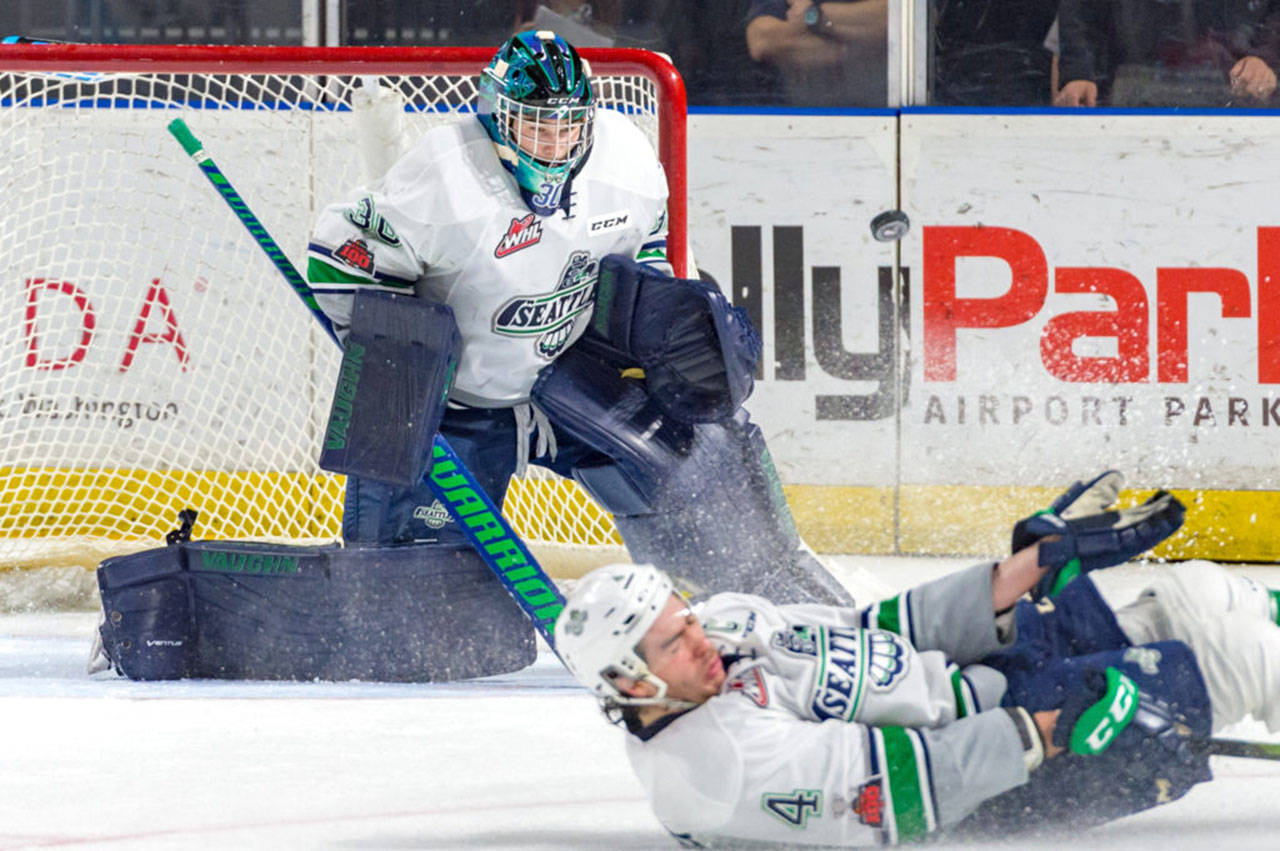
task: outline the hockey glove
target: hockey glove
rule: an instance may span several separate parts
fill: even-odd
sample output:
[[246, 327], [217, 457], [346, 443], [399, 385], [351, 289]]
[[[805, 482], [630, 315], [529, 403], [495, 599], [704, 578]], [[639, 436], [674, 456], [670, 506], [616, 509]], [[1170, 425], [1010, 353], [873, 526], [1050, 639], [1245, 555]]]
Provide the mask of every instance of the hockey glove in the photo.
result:
[[1082, 689], [1073, 692], [1061, 708], [1052, 736], [1054, 745], [1081, 756], [1097, 756], [1111, 749], [1118, 753], [1128, 753], [1141, 761], [1141, 754], [1150, 754], [1149, 760], [1173, 757], [1180, 762], [1195, 762], [1205, 749], [1199, 745], [1208, 730], [1195, 730], [1192, 723], [1167, 703], [1146, 692], [1118, 668], [1109, 666], [1103, 671], [1086, 671]]
[[[1076, 482], [1055, 500], [1049, 508], [1022, 520], [1015, 525], [1012, 537], [1012, 552], [1018, 551], [1039, 541], [1039, 565], [1048, 569], [1031, 591], [1033, 600], [1055, 595], [1069, 582], [1081, 573], [1120, 564], [1160, 543], [1180, 528], [1185, 517], [1185, 507], [1175, 496], [1161, 490], [1141, 505], [1124, 509], [1110, 509], [1123, 484], [1123, 475], [1111, 469], [1086, 483]], [[1042, 540], [1056, 535], [1057, 540]]]

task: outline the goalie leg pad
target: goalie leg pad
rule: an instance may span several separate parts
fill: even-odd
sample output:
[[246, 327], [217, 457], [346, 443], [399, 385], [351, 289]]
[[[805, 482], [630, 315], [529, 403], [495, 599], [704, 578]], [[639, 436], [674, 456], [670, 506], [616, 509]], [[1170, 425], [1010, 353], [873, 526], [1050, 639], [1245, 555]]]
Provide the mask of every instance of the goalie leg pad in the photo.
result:
[[690, 451], [664, 483], [649, 511], [636, 514], [615, 514], [615, 522], [634, 561], [654, 563], [693, 586], [711, 592], [729, 591], [758, 594], [779, 603], [812, 602], [852, 607], [853, 598], [801, 543], [761, 432], [740, 411], [740, 417], [721, 424], [698, 424]]
[[602, 259], [598, 285], [597, 303], [591, 326], [592, 333], [578, 344], [588, 348], [598, 341], [638, 363], [645, 371], [648, 394], [668, 415], [688, 423], [717, 422], [733, 415], [752, 392], [755, 366], [760, 354], [760, 340], [743, 309], [732, 306], [715, 285], [704, 281], [670, 278], [621, 255], [610, 255]]
[[687, 426], [660, 415], [635, 382], [620, 378], [616, 370], [572, 349], [541, 374], [531, 395], [558, 430], [594, 449], [598, 456], [585, 456], [569, 471], [597, 502], [610, 511], [633, 560], [656, 564], [689, 584], [711, 592], [734, 591], [760, 594], [778, 602], [819, 602], [852, 606], [852, 597], [801, 544], [762, 436], [743, 411], [724, 423]]
[[491, 571], [469, 547], [329, 548], [222, 542], [189, 542], [108, 560], [98, 567], [98, 579], [106, 617], [101, 629], [104, 650], [118, 672], [134, 679], [218, 678], [429, 682], [504, 673], [529, 665], [536, 655], [532, 627]]
[[417, 485], [429, 468], [431, 444], [443, 416], [460, 349], [460, 335], [450, 307], [411, 296], [361, 291], [354, 298], [351, 319], [319, 462], [323, 469], [405, 487]]

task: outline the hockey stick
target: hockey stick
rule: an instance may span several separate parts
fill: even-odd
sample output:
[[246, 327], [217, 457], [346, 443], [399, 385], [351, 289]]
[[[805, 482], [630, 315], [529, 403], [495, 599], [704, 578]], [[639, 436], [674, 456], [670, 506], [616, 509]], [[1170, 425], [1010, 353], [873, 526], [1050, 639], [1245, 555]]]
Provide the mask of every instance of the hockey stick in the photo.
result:
[[[433, 493], [447, 509], [476, 551], [497, 576], [554, 651], [553, 625], [564, 604], [564, 599], [540, 565], [442, 435], [436, 434], [433, 446], [433, 466], [426, 480]], [[331, 322], [319, 306], [310, 287], [180, 117], [168, 125], [169, 131], [192, 158], [335, 344], [341, 346]]]
[[1215, 756], [1225, 756], [1267, 760], [1280, 760], [1280, 743], [1265, 743], [1242, 740], [1211, 738], [1203, 743], [1204, 750], [1207, 754]]

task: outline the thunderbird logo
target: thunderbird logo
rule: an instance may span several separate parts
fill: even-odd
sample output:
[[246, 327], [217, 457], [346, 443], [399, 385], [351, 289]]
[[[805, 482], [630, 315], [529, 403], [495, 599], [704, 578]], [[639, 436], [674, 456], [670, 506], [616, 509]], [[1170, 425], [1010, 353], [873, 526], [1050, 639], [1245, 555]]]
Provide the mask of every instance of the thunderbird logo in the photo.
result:
[[576, 318], [594, 304], [599, 262], [584, 251], [574, 251], [564, 269], [555, 292], [526, 296], [518, 296], [510, 300], [499, 309], [493, 320], [493, 332], [505, 336], [537, 336], [536, 346], [539, 356], [552, 360], [565, 348], [574, 329]]

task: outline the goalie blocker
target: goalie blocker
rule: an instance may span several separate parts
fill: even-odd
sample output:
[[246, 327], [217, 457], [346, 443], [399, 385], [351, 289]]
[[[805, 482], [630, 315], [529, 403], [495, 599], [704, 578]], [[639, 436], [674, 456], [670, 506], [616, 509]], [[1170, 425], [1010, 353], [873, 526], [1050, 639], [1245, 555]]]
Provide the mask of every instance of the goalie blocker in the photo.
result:
[[405, 487], [418, 485], [430, 466], [430, 447], [443, 417], [462, 342], [451, 307], [409, 295], [362, 290], [354, 295], [350, 322], [319, 463], [323, 469]]
[[285, 680], [443, 681], [505, 673], [532, 664], [537, 653], [530, 624], [496, 577], [470, 547], [302, 547], [243, 542], [189, 541], [176, 534], [171, 545], [104, 561], [96, 572], [106, 618], [100, 628], [101, 652], [116, 671], [132, 679], [219, 678]]

